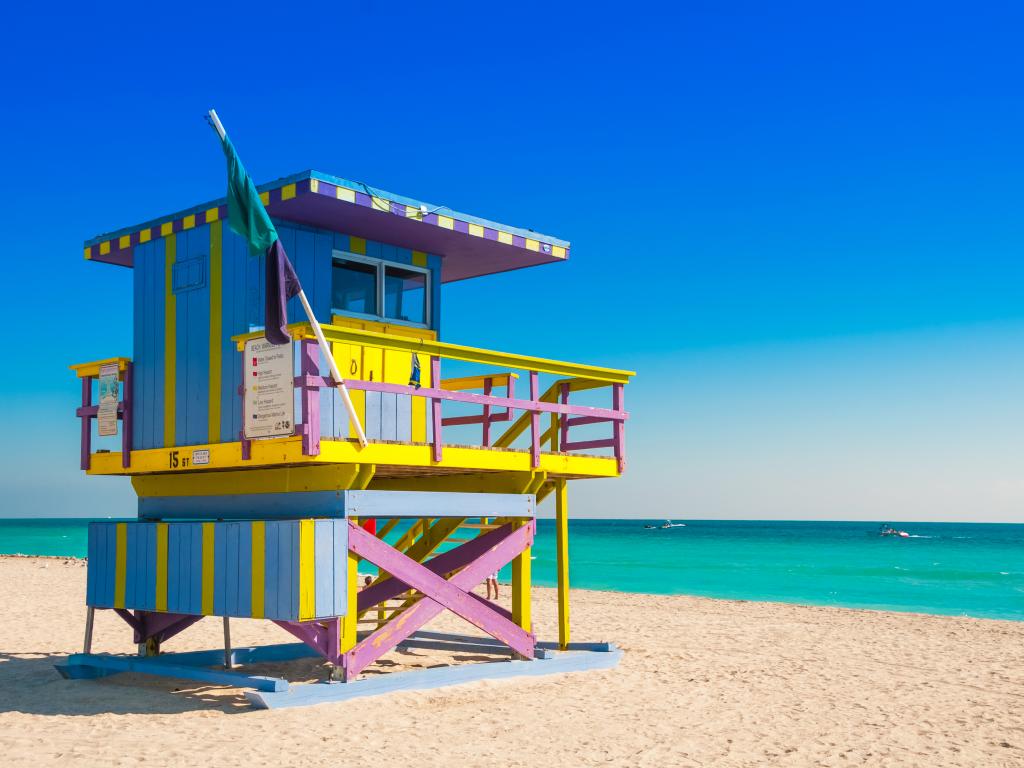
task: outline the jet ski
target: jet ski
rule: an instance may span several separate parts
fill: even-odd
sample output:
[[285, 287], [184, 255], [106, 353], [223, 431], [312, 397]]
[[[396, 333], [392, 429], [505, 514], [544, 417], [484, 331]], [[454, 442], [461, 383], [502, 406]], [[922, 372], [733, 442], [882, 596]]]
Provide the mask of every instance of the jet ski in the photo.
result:
[[911, 536], [908, 532], [897, 529], [888, 524], [883, 524], [879, 530], [878, 535], [883, 536], [892, 536], [904, 538], [908, 538]]

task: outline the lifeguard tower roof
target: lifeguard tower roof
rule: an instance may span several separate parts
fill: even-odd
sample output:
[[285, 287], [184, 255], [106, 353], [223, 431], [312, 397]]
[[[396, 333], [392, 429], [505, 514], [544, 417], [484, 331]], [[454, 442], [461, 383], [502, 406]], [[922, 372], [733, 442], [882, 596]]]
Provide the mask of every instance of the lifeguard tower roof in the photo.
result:
[[[529, 230], [508, 226], [432, 204], [384, 191], [317, 171], [307, 170], [257, 187], [271, 217], [314, 227], [346, 232], [358, 237], [388, 242], [400, 247], [427, 251], [442, 256], [441, 281], [450, 282], [563, 260], [569, 256], [570, 242]], [[227, 217], [227, 198], [221, 198], [137, 225], [96, 236], [85, 242], [85, 259], [129, 267], [133, 267], [133, 249], [139, 244]]]

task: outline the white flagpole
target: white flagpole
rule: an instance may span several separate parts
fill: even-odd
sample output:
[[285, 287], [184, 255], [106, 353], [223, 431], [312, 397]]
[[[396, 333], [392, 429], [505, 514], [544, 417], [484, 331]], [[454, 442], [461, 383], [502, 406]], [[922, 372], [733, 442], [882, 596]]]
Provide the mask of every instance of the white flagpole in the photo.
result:
[[[354, 428], [361, 447], [366, 447], [368, 442], [348, 390], [337, 366], [329, 345], [324, 336], [320, 325], [316, 318], [304, 292], [300, 287], [298, 296], [319, 344], [320, 349], [328, 363], [331, 375]], [[211, 109], [209, 113], [212, 123], [222, 141], [226, 139], [226, 132], [215, 111]]]

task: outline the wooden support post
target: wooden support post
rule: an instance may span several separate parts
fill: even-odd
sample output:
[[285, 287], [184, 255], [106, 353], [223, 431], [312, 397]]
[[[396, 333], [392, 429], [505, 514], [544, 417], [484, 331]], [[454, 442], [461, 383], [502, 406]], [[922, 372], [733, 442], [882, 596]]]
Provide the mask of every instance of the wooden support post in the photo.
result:
[[[531, 466], [534, 470], [540, 466], [540, 450], [539, 411], [533, 409], [530, 413], [531, 443]], [[537, 371], [530, 371], [529, 377], [530, 399], [532, 403], [536, 403], [540, 397], [539, 388], [539, 377]]]
[[[344, 654], [355, 646], [357, 641], [358, 603], [358, 595], [360, 588], [358, 581], [358, 564], [360, 559], [350, 548], [347, 554], [347, 602], [346, 613], [341, 622], [341, 631], [339, 653]], [[358, 524], [357, 520], [353, 519], [352, 522]]]
[[232, 669], [233, 665], [232, 660], [232, 653], [229, 617], [223, 616], [223, 623], [224, 645], [224, 665], [225, 669]]
[[567, 480], [558, 478], [555, 482], [557, 571], [558, 614], [559, 624], [559, 645], [562, 650], [566, 649], [570, 640], [569, 599], [569, 568]]
[[[431, 399], [432, 443], [432, 457], [434, 462], [442, 462], [442, 412], [441, 407], [442, 401], [436, 397]], [[431, 356], [431, 388], [441, 388], [440, 358], [436, 356]]]
[[[528, 633], [532, 633], [531, 600], [531, 547], [527, 547], [512, 560], [512, 611], [513, 621], [521, 628]], [[522, 521], [515, 524], [517, 529], [530, 524], [529, 521]]]
[[83, 653], [87, 654], [91, 654], [94, 623], [95, 609], [92, 605], [87, 608], [87, 614], [83, 649]]

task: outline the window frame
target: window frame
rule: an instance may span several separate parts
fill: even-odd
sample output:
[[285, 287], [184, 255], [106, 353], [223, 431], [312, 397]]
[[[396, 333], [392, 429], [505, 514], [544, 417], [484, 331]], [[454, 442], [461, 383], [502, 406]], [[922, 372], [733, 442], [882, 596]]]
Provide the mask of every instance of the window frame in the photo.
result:
[[[395, 324], [412, 327], [428, 329], [432, 328], [432, 271], [427, 267], [380, 259], [333, 248], [331, 263], [331, 314], [365, 319], [386, 324]], [[353, 261], [375, 267], [376, 275], [375, 295], [378, 312], [373, 314], [344, 310], [334, 306], [333, 278], [336, 261]], [[425, 279], [424, 288], [424, 308], [425, 322], [416, 322], [387, 317], [385, 313], [385, 269], [389, 266], [423, 274]]]

